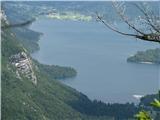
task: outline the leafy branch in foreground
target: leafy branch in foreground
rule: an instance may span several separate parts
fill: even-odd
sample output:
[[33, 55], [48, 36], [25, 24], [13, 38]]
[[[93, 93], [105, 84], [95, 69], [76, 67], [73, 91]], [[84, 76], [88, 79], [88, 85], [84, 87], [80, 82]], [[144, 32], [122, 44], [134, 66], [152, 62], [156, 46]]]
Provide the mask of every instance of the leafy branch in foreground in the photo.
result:
[[144, 111], [140, 111], [139, 113], [135, 115], [135, 118], [138, 120], [151, 120], [150, 114], [148, 112]]
[[[152, 114], [151, 113], [153, 112], [143, 110], [141, 111], [135, 115], [135, 118], [138, 120], [154, 120]], [[154, 108], [160, 110], [160, 99], [158, 100], [159, 99], [154, 99], [153, 103], [152, 101], [150, 105]], [[160, 94], [159, 93], [159, 95], [160, 95]], [[151, 118], [151, 116], [152, 116], [152, 117]], [[155, 118], [155, 120], [156, 120], [156, 119]]]
[[151, 104], [152, 106], [156, 108], [160, 108], [160, 100], [154, 99], [154, 100]]

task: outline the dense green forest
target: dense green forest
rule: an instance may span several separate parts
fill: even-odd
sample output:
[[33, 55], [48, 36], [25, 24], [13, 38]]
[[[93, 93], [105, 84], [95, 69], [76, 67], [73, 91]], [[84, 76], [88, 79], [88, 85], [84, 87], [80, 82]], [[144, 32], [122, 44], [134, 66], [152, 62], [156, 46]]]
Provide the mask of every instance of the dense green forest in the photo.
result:
[[56, 65], [46, 65], [38, 63], [35, 59], [34, 61], [37, 66], [38, 66], [39, 70], [47, 76], [52, 79], [54, 78], [55, 79], [62, 79], [75, 77], [77, 74], [76, 70], [74, 68], [68, 67], [64, 67]]
[[160, 48], [155, 48], [157, 49], [151, 49], [144, 51], [138, 51], [135, 55], [128, 58], [127, 60], [128, 62], [143, 63], [151, 63], [160, 64]]

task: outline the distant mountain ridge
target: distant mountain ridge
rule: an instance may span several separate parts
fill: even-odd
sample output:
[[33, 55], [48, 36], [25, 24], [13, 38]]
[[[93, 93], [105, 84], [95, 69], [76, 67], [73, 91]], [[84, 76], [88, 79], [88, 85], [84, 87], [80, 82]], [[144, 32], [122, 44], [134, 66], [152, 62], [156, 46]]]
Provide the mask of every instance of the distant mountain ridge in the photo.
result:
[[[19, 2], [12, 1], [8, 2], [2, 2], [2, 7], [8, 6], [4, 9], [6, 9], [6, 13], [8, 11], [10, 11], [11, 8], [13, 12], [9, 12], [7, 13], [9, 14], [14, 14], [14, 11], [18, 11], [16, 10], [19, 9], [19, 15], [24, 18], [27, 19], [29, 15], [30, 16], [34, 17], [33, 16], [44, 13], [48, 13], [52, 11], [63, 12], [75, 12], [80, 13], [86, 15], [93, 16], [95, 19], [96, 21], [96, 12], [97, 12], [104, 16], [103, 17], [107, 19], [107, 20], [116, 21], [118, 22], [119, 20], [116, 12], [112, 5], [112, 2], [110, 1], [91, 1], [93, 2], [87, 1], [49, 1], [45, 2], [41, 1], [37, 2], [18, 1]], [[145, 1], [139, 2], [141, 1], [134, 1], [130, 2], [125, 2], [127, 7], [126, 15], [127, 15], [131, 18], [129, 19], [134, 19], [135, 17], [139, 17], [140, 14], [141, 16], [141, 12], [136, 8], [137, 7], [133, 4], [142, 3]], [[157, 9], [159, 4], [158, 1], [153, 1], [155, 2], [144, 2], [150, 4], [151, 9], [157, 13], [158, 15], [159, 13], [159, 9]], [[21, 12], [21, 9], [26, 15], [28, 16], [23, 16]], [[13, 15], [9, 15], [11, 16]]]

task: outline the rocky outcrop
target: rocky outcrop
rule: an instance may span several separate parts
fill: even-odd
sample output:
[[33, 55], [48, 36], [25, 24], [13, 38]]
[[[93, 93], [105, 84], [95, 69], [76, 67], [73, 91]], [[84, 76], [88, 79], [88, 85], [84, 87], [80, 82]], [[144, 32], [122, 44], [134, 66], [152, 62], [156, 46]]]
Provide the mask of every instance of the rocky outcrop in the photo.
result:
[[0, 16], [1, 20], [7, 21], [7, 18], [3, 10], [0, 10]]
[[17, 54], [11, 56], [10, 59], [11, 64], [13, 64], [17, 69], [16, 74], [18, 78], [21, 78], [21, 75], [23, 75], [29, 79], [36, 85], [37, 83], [37, 78], [34, 72], [31, 59], [29, 58], [25, 52], [21, 52]]

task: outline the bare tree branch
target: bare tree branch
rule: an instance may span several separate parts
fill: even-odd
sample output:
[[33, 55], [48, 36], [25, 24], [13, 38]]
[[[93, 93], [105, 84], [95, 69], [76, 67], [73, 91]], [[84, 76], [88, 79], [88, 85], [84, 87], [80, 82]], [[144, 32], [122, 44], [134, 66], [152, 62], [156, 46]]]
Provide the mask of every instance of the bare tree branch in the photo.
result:
[[[142, 11], [143, 9], [141, 11], [141, 7], [140, 9], [138, 8], [145, 16], [147, 23], [146, 22], [144, 26], [147, 27], [146, 25], [148, 24], [149, 27], [150, 25], [149, 30], [152, 32], [150, 33], [145, 32], [147, 33], [145, 33], [141, 31], [140, 32], [140, 28], [135, 27], [135, 25], [129, 22], [129, 20], [125, 15], [125, 8], [123, 3], [119, 4], [117, 4], [114, 2], [113, 1], [113, 6], [116, 10], [116, 11], [121, 18], [124, 22], [125, 23], [136, 32], [135, 34], [127, 33], [121, 31], [117, 29], [111, 25], [109, 24], [111, 23], [106, 22], [102, 17], [97, 14], [95, 15], [97, 15], [97, 19], [105, 25], [105, 26], [113, 31], [118, 33], [122, 35], [131, 36], [137, 38], [141, 40], [148, 41], [156, 42], [160, 43], [160, 28], [153, 24], [151, 20], [150, 22], [150, 17], [148, 13], [144, 11]], [[156, 19], [156, 17], [153, 18]]]
[[136, 35], [132, 34], [125, 33], [117, 30], [117, 29], [113, 27], [108, 23], [104, 21], [102, 17], [100, 17], [97, 13], [97, 19], [100, 21], [107, 27], [115, 32], [116, 32], [123, 35], [132, 36], [136, 37]]
[[144, 35], [130, 34], [119, 31], [115, 28], [113, 27], [108, 23], [103, 20], [102, 17], [98, 16], [97, 15], [97, 19], [101, 22], [108, 28], [114, 31], [115, 32], [116, 32], [122, 35], [131, 36], [145, 41], [149, 41], [156, 42], [160, 43], [160, 35], [156, 34], [146, 34]]
[[152, 24], [154, 23], [151, 22], [152, 19], [151, 18], [146, 11], [139, 6], [140, 5], [134, 4], [145, 16], [146, 18], [147, 23], [148, 21], [148, 25], [150, 25], [156, 32], [160, 32], [160, 30], [155, 27], [156, 26]]
[[133, 25], [131, 24], [127, 18], [124, 13], [124, 9], [123, 12], [120, 8], [119, 10], [120, 7], [117, 7], [116, 2], [112, 2], [113, 6], [114, 7], [116, 11], [125, 23], [134, 30], [138, 33], [142, 35], [145, 35], [145, 33], [144, 33], [138, 29]]

